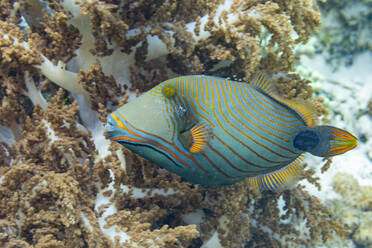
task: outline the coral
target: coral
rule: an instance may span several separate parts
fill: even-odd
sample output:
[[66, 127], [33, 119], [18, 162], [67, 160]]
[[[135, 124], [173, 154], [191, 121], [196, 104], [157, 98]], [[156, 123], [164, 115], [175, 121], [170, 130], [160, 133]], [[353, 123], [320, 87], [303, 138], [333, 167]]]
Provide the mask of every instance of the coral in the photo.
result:
[[340, 221], [345, 227], [345, 229], [348, 233], [355, 244], [358, 245], [367, 247], [372, 245], [371, 215], [372, 213], [372, 186], [361, 186], [353, 176], [343, 173], [339, 173], [334, 177], [333, 184], [334, 190], [342, 196], [338, 199], [332, 200], [330, 203], [331, 208], [335, 209], [335, 214]]
[[[86, 71], [80, 70], [77, 79], [78, 82], [89, 94], [90, 101], [93, 109], [97, 110], [99, 104], [106, 106], [110, 98], [110, 96], [114, 96], [118, 97], [124, 95], [125, 93], [124, 87], [122, 87], [116, 83], [115, 78], [111, 75], [112, 76], [107, 76], [102, 72], [102, 68], [99, 61], [95, 61]], [[109, 101], [114, 105], [118, 105], [118, 102], [114, 100]]]
[[356, 55], [361, 53], [364, 51], [372, 49], [371, 36], [370, 30], [372, 27], [370, 21], [372, 2], [368, 0], [358, 1], [336, 0], [328, 0], [323, 3], [319, 3], [319, 6], [324, 17], [324, 24], [319, 34], [319, 38], [322, 44], [318, 49], [318, 50], [326, 52], [324, 54], [328, 57], [328, 61], [337, 69], [341, 64], [351, 65]]
[[[249, 81], [260, 69], [274, 75], [273, 79], [281, 93], [289, 98], [311, 99], [312, 91], [308, 81], [300, 78], [294, 71], [295, 56], [294, 49], [296, 45], [306, 42], [320, 24], [318, 8], [313, 1], [256, 0], [160, 1], [76, 1], [70, 0], [48, 1], [31, 0], [27, 1], [2, 1], [0, 18], [0, 101], [0, 247], [153, 247], [226, 247], [259, 246], [302, 245], [312, 246], [343, 234], [330, 211], [300, 186], [283, 192], [258, 195], [248, 190], [248, 182], [242, 182], [228, 187], [207, 188], [187, 182], [181, 178], [152, 164], [121, 146], [108, 141], [103, 132], [103, 123], [108, 112], [132, 99], [163, 80], [180, 74], [204, 74], [233, 77], [238, 80]], [[306, 170], [302, 176], [314, 184], [319, 185], [311, 170]]]
[[300, 78], [297, 74], [290, 74], [285, 78], [281, 77], [273, 80], [277, 87], [280, 93], [285, 97], [290, 99], [293, 98], [305, 99], [309, 99], [312, 97], [313, 91], [310, 85], [310, 81], [305, 79], [305, 80]]
[[367, 108], [368, 113], [372, 116], [372, 98], [371, 98], [368, 103]]

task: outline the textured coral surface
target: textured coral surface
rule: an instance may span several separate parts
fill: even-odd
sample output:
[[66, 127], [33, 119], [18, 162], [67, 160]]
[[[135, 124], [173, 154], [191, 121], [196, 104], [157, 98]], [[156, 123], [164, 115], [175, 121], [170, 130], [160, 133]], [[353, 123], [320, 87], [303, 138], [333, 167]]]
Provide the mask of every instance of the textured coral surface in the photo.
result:
[[319, 36], [321, 43], [319, 47], [321, 50], [325, 48], [329, 52], [326, 56], [328, 62], [336, 68], [345, 65], [351, 65], [354, 63], [356, 55], [360, 54], [367, 51], [372, 51], [372, 41], [371, 43], [372, 34], [370, 31], [372, 27], [371, 19], [372, 13], [372, 2], [369, 0], [328, 0], [325, 2], [320, 4], [324, 25]]
[[[152, 164], [119, 145], [110, 142], [103, 133], [103, 125], [107, 113], [162, 81], [176, 75], [203, 74], [222, 76], [248, 81], [261, 69], [270, 74], [280, 73], [275, 82], [282, 94], [289, 98], [311, 99], [312, 91], [309, 82], [293, 72], [296, 59], [294, 49], [296, 45], [305, 43], [321, 23], [317, 6], [312, 0], [258, 0], [158, 1], [138, 0], [74, 1], [70, 0], [44, 1], [35, 0], [19, 1], [3, 0], [0, 4], [0, 95], [0, 154], [0, 247], [239, 247], [309, 247], [326, 242], [334, 236], [342, 236], [344, 231], [329, 210], [300, 186], [277, 193], [268, 192], [258, 195], [249, 191], [246, 181], [229, 187], [205, 188], [191, 183]], [[319, 186], [312, 170], [304, 170], [302, 177]], [[327, 161], [323, 168], [330, 167]]]

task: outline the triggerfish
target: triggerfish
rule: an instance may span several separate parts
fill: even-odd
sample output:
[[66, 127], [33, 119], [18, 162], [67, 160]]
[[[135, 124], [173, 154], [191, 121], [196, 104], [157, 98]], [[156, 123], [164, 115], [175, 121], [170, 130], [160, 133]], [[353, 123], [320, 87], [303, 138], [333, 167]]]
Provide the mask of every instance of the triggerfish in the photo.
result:
[[276, 89], [261, 73], [250, 83], [238, 82], [218, 77], [198, 75], [177, 77], [163, 82], [134, 100], [120, 107], [108, 116], [105, 130], [110, 138], [161, 167], [179, 175], [192, 182], [208, 186], [216, 186], [229, 185], [247, 178], [251, 186], [256, 189], [276, 191], [289, 185], [302, 169], [303, 154], [307, 152], [319, 157], [329, 157], [343, 153], [357, 146], [357, 138], [350, 133], [332, 126], [316, 125], [316, 117], [310, 105], [304, 101], [292, 101], [281, 97]]

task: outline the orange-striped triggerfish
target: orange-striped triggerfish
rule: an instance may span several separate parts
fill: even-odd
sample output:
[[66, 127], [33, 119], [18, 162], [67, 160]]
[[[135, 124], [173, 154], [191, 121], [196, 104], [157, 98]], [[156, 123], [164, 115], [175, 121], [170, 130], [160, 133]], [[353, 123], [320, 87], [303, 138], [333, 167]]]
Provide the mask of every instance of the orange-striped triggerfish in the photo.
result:
[[322, 157], [338, 155], [356, 147], [358, 139], [346, 131], [333, 127], [324, 125], [316, 126], [314, 113], [307, 102], [286, 100], [279, 95], [272, 84], [260, 73], [251, 84], [238, 82], [216, 77], [199, 75], [178, 77], [163, 82], [131, 102], [126, 104], [110, 114], [105, 128], [110, 138], [156, 164], [193, 182], [208, 186], [219, 186], [232, 184], [247, 178], [255, 189], [275, 191], [287, 185], [299, 172], [302, 167], [301, 162], [305, 152]]

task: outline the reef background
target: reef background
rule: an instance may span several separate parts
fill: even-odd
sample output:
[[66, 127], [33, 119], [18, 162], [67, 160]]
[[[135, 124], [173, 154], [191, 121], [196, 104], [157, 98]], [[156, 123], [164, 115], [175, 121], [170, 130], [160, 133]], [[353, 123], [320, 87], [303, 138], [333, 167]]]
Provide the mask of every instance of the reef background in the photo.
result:
[[[336, 1], [320, 2], [324, 24], [318, 35], [314, 36], [321, 24], [320, 12], [316, 2], [311, 0], [281, 1], [250, 0], [166, 1], [74, 1], [70, 0], [48, 1], [5, 1], [0, 2], [0, 101], [0, 247], [315, 247], [367, 247], [372, 245], [371, 221], [372, 149], [372, 105], [369, 66], [372, 62], [369, 27], [372, 14], [369, 1]], [[356, 133], [361, 141], [358, 149], [330, 162], [312, 158], [307, 161], [300, 184], [280, 193], [266, 192], [260, 195], [250, 192], [246, 182], [220, 188], [206, 188], [189, 183], [147, 161], [105, 138], [102, 127], [107, 113], [164, 80], [177, 75], [194, 74], [213, 75], [248, 81], [260, 70], [274, 76], [273, 80], [284, 97], [305, 99], [314, 102], [321, 120]]]

